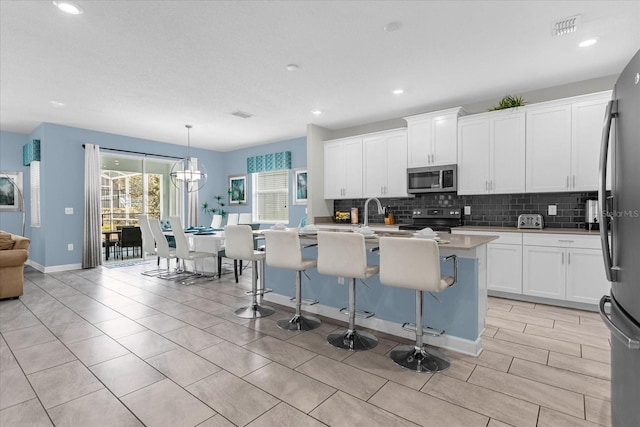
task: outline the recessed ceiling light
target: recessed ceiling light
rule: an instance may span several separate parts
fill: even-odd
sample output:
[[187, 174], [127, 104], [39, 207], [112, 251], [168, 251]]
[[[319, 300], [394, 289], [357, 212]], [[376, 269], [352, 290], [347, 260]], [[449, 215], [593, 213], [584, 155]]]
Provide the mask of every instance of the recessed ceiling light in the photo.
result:
[[315, 109], [317, 110], [312, 110], [311, 113], [317, 116], [322, 114], [322, 112], [323, 111], [319, 110]]
[[83, 13], [83, 11], [79, 6], [74, 3], [65, 1], [53, 1], [54, 5], [60, 10], [66, 13], [74, 15], [78, 15]]
[[596, 38], [589, 38], [591, 39], [587, 39], [579, 43], [578, 47], [587, 47], [595, 45], [598, 41], [598, 39]]
[[393, 32], [399, 30], [401, 25], [400, 24], [399, 22], [390, 22], [383, 27], [386, 32]]
[[299, 69], [299, 66], [296, 64], [288, 64], [286, 67], [287, 70], [290, 71], [295, 71]]
[[50, 104], [53, 106], [58, 108], [66, 106], [65, 105], [64, 103], [52, 100], [51, 99]]
[[397, 89], [393, 91], [393, 94], [396, 95], [400, 95], [404, 93], [404, 90], [402, 89]]

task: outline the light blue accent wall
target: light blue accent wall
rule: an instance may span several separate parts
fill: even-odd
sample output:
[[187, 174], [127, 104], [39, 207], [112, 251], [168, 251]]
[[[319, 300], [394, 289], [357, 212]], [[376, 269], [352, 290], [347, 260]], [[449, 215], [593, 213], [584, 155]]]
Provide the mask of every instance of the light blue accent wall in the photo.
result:
[[[81, 144], [90, 143], [103, 147], [181, 157], [186, 157], [186, 146], [166, 143], [52, 124], [43, 123], [27, 135], [0, 131], [0, 170], [23, 171], [23, 182], [26, 204], [26, 236], [31, 239], [30, 258], [36, 263], [45, 267], [80, 264], [82, 259], [83, 208], [84, 192], [84, 150]], [[206, 200], [212, 202], [214, 194], [226, 195], [229, 175], [246, 174], [246, 157], [284, 151], [292, 151], [292, 167], [301, 167], [306, 165], [306, 138], [300, 138], [224, 153], [191, 147], [191, 154], [205, 164], [209, 175], [205, 187], [200, 190], [199, 205]], [[41, 228], [30, 228], [30, 182], [29, 167], [22, 166], [22, 146], [32, 139], [39, 139], [41, 143]], [[0, 229], [20, 234], [21, 213], [1, 212], [0, 217]], [[305, 214], [305, 206], [294, 206], [290, 203], [290, 223], [295, 226]], [[247, 205], [230, 207], [232, 212], [251, 212], [251, 205], [249, 197]], [[198, 223], [209, 224], [211, 219], [200, 210]], [[67, 207], [74, 208], [74, 215], [64, 215]], [[67, 251], [67, 243], [74, 243], [74, 251]], [[248, 185], [252, 185], [248, 176]]]
[[[459, 258], [458, 282], [453, 286], [440, 293], [435, 294], [439, 302], [426, 292], [423, 296], [424, 324], [436, 329], [444, 329], [446, 334], [474, 341], [478, 338], [478, 259]], [[356, 305], [358, 309], [375, 312], [375, 317], [401, 324], [407, 322], [415, 323], [415, 291], [413, 290], [381, 285], [378, 274], [365, 280], [366, 286], [358, 279], [356, 286]], [[337, 277], [318, 274], [316, 269], [306, 270], [311, 282], [303, 274], [302, 298], [316, 299], [323, 305], [339, 309], [348, 306], [348, 280], [343, 284], [337, 284]], [[289, 296], [295, 296], [295, 271], [270, 267], [265, 265], [266, 288], [272, 288], [274, 293]], [[441, 274], [453, 275], [452, 262], [441, 262]], [[369, 252], [367, 256], [369, 265], [379, 265], [379, 252]], [[317, 247], [303, 249], [303, 258], [317, 258]], [[345, 316], [345, 324], [349, 319]]]
[[[235, 205], [227, 206], [229, 212], [248, 213], [252, 212], [252, 202], [250, 197], [251, 191], [251, 176], [247, 172], [247, 157], [269, 154], [278, 152], [291, 151], [291, 168], [305, 167], [307, 154], [306, 143], [306, 137], [303, 137], [294, 139], [223, 153], [224, 161], [223, 169], [228, 183], [228, 176], [233, 175], [247, 175], [247, 205]], [[289, 213], [289, 226], [297, 226], [305, 214], [306, 205], [293, 205], [294, 188], [293, 173], [291, 170], [289, 181], [290, 188]], [[210, 197], [209, 201], [213, 201], [213, 196], [220, 194], [226, 195], [226, 187], [223, 192], [211, 194], [203, 193]]]
[[[12, 132], [0, 131], [0, 170], [5, 171], [19, 171], [23, 172], [23, 192], [28, 191], [29, 175], [29, 168], [22, 165], [22, 146], [28, 142], [27, 135]], [[22, 212], [0, 212], [0, 229], [15, 234], [22, 234]], [[25, 200], [29, 200], [25, 193]]]

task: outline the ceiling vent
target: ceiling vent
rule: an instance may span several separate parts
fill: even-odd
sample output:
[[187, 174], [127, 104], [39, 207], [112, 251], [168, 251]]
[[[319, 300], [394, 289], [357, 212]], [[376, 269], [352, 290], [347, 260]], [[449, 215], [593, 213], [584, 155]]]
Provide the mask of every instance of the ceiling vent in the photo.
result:
[[240, 118], [246, 119], [252, 117], [253, 115], [249, 113], [238, 110], [230, 114]]
[[552, 36], [561, 36], [570, 34], [576, 32], [579, 28], [581, 24], [581, 15], [577, 15], [559, 20], [552, 23]]

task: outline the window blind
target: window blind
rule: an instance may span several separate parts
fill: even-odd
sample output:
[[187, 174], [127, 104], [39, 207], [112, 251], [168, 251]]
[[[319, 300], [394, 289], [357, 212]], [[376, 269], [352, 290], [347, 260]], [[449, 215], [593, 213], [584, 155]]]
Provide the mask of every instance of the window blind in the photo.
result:
[[289, 178], [289, 170], [280, 170], [282, 171], [256, 173], [252, 174], [253, 186], [253, 220], [257, 222], [281, 222], [288, 223]]

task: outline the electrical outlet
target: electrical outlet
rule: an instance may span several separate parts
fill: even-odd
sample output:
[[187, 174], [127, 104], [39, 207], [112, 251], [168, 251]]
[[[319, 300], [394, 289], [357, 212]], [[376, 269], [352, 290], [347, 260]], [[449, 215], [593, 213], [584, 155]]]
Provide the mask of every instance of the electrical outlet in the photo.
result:
[[74, 249], [74, 245], [71, 243], [70, 243], [66, 246], [68, 246], [68, 251], [73, 251]]
[[71, 215], [75, 212], [74, 211], [72, 207], [69, 207], [65, 208], [65, 214], [67, 215]]
[[552, 216], [557, 215], [557, 205], [548, 205], [548, 215]]
[[338, 284], [344, 285], [345, 281], [345, 278], [340, 276], [339, 278], [338, 276], [337, 282], [338, 280]]
[[471, 213], [471, 206], [464, 206], [464, 215], [470, 215]]

